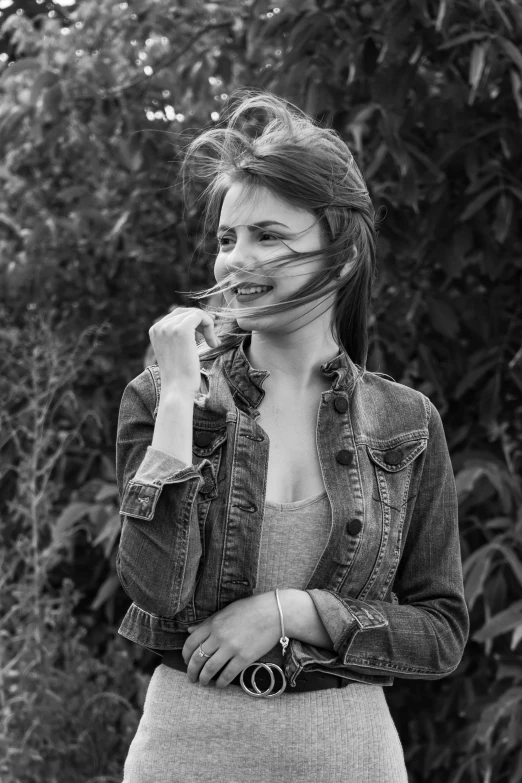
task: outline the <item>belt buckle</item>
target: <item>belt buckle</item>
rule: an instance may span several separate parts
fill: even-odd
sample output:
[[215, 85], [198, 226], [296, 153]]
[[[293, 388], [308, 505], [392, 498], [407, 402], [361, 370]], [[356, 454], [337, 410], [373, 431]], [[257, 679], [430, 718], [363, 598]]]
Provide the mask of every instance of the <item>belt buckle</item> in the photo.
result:
[[[242, 671], [240, 677], [240, 684], [244, 691], [249, 695], [254, 697], [269, 698], [273, 698], [278, 696], [283, 693], [286, 688], [287, 683], [285, 675], [283, 671], [277, 664], [273, 663], [255, 662], [246, 667]], [[260, 690], [255, 680], [257, 672], [263, 668], [268, 671], [270, 676], [270, 686], [264, 691]], [[252, 689], [251, 691], [244, 682], [244, 676], [246, 671], [253, 666], [256, 666], [250, 678]], [[281, 676], [283, 685], [278, 691], [274, 692], [275, 680], [274, 673], [275, 669]]]

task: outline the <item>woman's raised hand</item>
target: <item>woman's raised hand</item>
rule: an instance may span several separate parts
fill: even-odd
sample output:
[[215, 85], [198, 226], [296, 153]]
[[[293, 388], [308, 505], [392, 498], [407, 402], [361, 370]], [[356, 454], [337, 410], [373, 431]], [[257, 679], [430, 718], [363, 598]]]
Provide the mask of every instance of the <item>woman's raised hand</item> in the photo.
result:
[[155, 323], [149, 330], [149, 336], [160, 371], [163, 388], [177, 391], [184, 394], [196, 395], [200, 387], [200, 363], [196, 340], [196, 332], [201, 333], [210, 348], [216, 348], [221, 344], [214, 330], [214, 316], [197, 308], [187, 308], [179, 307]]

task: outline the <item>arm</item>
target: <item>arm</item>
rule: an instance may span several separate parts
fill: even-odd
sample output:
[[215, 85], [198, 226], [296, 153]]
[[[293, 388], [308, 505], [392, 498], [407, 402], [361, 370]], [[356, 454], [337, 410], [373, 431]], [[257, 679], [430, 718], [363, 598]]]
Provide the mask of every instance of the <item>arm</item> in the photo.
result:
[[[155, 427], [154, 417], [159, 387], [159, 374], [155, 368], [149, 368], [125, 388], [120, 408], [117, 439], [117, 476], [120, 493], [122, 529], [117, 559], [117, 571], [122, 585], [129, 596], [139, 607], [156, 615], [172, 616], [186, 605], [192, 594], [201, 553], [201, 546], [195, 500], [202, 479], [201, 466], [197, 469], [187, 463], [187, 444], [181, 439], [177, 444], [172, 434], [169, 443], [161, 433], [166, 427], [173, 434], [178, 420], [182, 433], [186, 425], [179, 420], [183, 417], [192, 422], [192, 401], [189, 417], [186, 405], [170, 396], [163, 408], [160, 400]], [[160, 434], [159, 444], [172, 453], [151, 447], [156, 431]]]
[[447, 675], [454, 670], [460, 661], [469, 631], [469, 619], [464, 597], [458, 525], [457, 502], [453, 473], [439, 414], [432, 405], [430, 436], [413, 512], [393, 588], [399, 600], [398, 604], [381, 601], [342, 597], [335, 591], [316, 589], [306, 591], [332, 644], [328, 645], [317, 620], [301, 598], [289, 606], [289, 627], [295, 628], [296, 615], [305, 607], [300, 623], [312, 621], [306, 633], [298, 628], [288, 650], [296, 665], [316, 664], [332, 658], [315, 647], [334, 649], [337, 654], [340, 673], [434, 679]]
[[291, 639], [296, 639], [307, 644], [330, 650], [334, 649], [333, 642], [327, 631], [319, 613], [311, 596], [307, 591], [291, 588], [278, 590], [284, 618], [285, 633]]

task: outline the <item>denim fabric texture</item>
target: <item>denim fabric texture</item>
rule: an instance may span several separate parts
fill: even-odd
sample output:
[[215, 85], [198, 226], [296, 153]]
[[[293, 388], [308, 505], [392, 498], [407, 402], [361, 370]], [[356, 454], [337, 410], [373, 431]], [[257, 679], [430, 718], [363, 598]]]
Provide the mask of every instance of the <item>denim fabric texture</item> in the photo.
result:
[[[320, 368], [332, 386], [320, 396], [316, 439], [324, 483], [333, 512], [330, 537], [306, 588], [332, 640], [334, 651], [291, 640], [286, 655], [285, 672], [291, 684], [302, 671], [325, 670], [360, 682], [391, 686], [394, 677], [436, 679], [451, 673], [460, 662], [470, 627], [463, 589], [455, 483], [440, 416], [424, 394], [356, 367], [344, 351]], [[117, 444], [117, 473], [121, 499], [122, 530], [117, 560], [119, 578], [132, 603], [119, 630], [122, 635], [154, 650], [183, 648], [189, 625], [202, 621], [235, 600], [252, 595], [256, 582], [270, 443], [257, 421], [267, 372], [250, 367], [243, 344], [215, 360], [201, 361], [202, 384], [194, 406], [193, 466], [186, 466], [174, 457], [150, 446], [161, 390], [159, 366], [150, 366], [125, 388], [120, 409]]]

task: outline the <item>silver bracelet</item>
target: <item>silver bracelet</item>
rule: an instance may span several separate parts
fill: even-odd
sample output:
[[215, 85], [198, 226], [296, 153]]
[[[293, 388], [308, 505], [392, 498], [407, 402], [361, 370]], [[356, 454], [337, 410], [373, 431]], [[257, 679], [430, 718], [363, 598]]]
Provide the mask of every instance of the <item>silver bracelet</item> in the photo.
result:
[[283, 657], [284, 657], [289, 641], [288, 637], [285, 635], [283, 614], [278, 593], [278, 589], [276, 587], [275, 592], [279, 612], [280, 616], [281, 628], [281, 634], [280, 643], [282, 647], [282, 653]]

